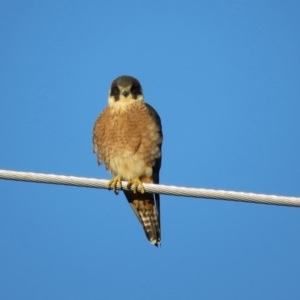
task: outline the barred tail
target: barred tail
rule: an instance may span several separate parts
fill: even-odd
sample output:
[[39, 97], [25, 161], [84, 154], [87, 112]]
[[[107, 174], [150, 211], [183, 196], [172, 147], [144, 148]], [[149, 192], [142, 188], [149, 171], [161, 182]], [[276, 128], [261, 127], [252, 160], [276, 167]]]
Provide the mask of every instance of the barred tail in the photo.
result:
[[154, 199], [154, 194], [148, 193], [143, 194], [139, 193], [134, 194], [133, 192], [129, 191], [124, 191], [126, 197], [134, 212], [142, 225], [147, 238], [153, 245], [158, 246], [161, 242], [160, 219], [159, 195], [155, 195]]

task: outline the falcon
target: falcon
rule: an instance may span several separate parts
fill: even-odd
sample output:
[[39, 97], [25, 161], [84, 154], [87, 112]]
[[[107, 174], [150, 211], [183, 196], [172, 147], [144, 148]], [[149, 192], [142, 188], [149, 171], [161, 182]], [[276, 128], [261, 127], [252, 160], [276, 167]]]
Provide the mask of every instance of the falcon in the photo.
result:
[[107, 170], [114, 176], [109, 182], [108, 188], [113, 190], [117, 195], [117, 186], [121, 187], [122, 180], [128, 181], [128, 188], [132, 188], [134, 191], [123, 191], [130, 205], [141, 224], [143, 228], [147, 238], [153, 245], [158, 246], [161, 242], [160, 217], [160, 194], [146, 193], [143, 183], [159, 183], [159, 172], [161, 165], [161, 160], [162, 156], [161, 147], [163, 139], [161, 121], [159, 116], [155, 109], [145, 102], [141, 85], [139, 81], [133, 77], [129, 76], [120, 76], [111, 83], [108, 99], [108, 106], [104, 109], [95, 122], [93, 133], [93, 138], [94, 152], [97, 156], [99, 166], [104, 161]]

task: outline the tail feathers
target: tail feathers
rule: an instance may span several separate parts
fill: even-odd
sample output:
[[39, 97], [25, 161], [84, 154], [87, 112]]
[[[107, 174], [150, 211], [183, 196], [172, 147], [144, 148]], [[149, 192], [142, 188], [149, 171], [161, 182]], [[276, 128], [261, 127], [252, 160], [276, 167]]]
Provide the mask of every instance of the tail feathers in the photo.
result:
[[152, 209], [148, 210], [138, 210], [139, 215], [142, 222], [141, 222], [147, 237], [150, 242], [151, 243], [156, 246], [161, 242], [160, 235], [160, 228], [158, 220], [158, 216], [157, 211], [155, 206], [153, 206]]
[[147, 238], [153, 245], [157, 246], [160, 244], [161, 240], [160, 223], [159, 212], [155, 204], [154, 195], [149, 193], [142, 194], [140, 193], [135, 194], [129, 191], [124, 191], [125, 194], [128, 201], [136, 215], [142, 225]]

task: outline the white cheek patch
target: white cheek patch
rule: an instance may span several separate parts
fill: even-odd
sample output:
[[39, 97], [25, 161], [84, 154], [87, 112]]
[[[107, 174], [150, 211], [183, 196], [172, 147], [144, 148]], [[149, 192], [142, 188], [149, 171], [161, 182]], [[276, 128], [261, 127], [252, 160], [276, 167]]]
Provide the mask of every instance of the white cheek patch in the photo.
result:
[[126, 97], [122, 95], [121, 94], [118, 101], [116, 101], [114, 96], [110, 96], [110, 94], [109, 93], [108, 102], [109, 106], [115, 106], [121, 107], [128, 104], [132, 103], [136, 101], [143, 101], [143, 95], [140, 95], [136, 98], [138, 99], [133, 99], [131, 94]]

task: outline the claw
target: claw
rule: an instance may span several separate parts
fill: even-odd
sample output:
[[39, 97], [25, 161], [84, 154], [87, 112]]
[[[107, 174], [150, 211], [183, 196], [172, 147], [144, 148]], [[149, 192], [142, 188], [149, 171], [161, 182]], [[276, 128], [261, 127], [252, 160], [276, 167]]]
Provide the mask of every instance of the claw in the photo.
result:
[[145, 193], [145, 189], [142, 183], [139, 178], [135, 178], [135, 179], [129, 181], [127, 185], [127, 186], [130, 190], [133, 185], [133, 192], [134, 194], [137, 193], [138, 190], [137, 189], [139, 185], [141, 189], [140, 193]]
[[113, 189], [114, 193], [117, 195], [118, 193], [117, 189], [119, 184], [120, 189], [121, 187], [122, 189], [122, 179], [120, 175], [118, 175], [116, 176], [109, 181], [108, 186], [107, 184], [108, 189]]

